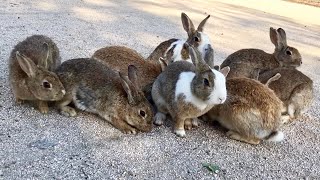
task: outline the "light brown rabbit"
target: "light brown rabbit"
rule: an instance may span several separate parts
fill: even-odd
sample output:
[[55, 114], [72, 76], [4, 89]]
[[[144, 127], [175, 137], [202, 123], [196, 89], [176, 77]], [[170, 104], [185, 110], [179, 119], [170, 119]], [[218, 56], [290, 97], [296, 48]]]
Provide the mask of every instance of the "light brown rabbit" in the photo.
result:
[[76, 116], [76, 110], [67, 105], [73, 102], [76, 107], [84, 111], [90, 112], [98, 115], [110, 123], [116, 128], [124, 133], [135, 134], [139, 130], [145, 132], [151, 131], [153, 115], [150, 104], [143, 94], [139, 87], [140, 79], [137, 75], [137, 69], [132, 65], [129, 66], [127, 71], [128, 77], [123, 73], [115, 71], [95, 60], [87, 58], [80, 59], [73, 59], [63, 62], [56, 71], [66, 89], [66, 95], [57, 104], [63, 115], [70, 116]]
[[128, 69], [127, 71], [129, 65], [134, 65], [138, 70], [138, 76], [140, 80], [140, 87], [148, 98], [149, 95], [151, 100], [151, 88], [153, 83], [159, 74], [163, 71], [167, 64], [164, 59], [160, 59], [160, 64], [159, 62], [147, 61], [136, 51], [132, 49], [122, 46], [107, 46], [109, 47], [102, 48], [98, 50], [93, 54], [92, 58], [103, 63], [113, 70], [117, 70], [126, 75], [128, 75]]
[[221, 64], [221, 68], [228, 66], [230, 67], [230, 72], [227, 78], [242, 77], [254, 78], [258, 77], [259, 72], [261, 72], [279, 67], [299, 67], [302, 63], [300, 52], [295, 48], [287, 45], [286, 34], [285, 32], [281, 27], [276, 30], [270, 27], [270, 37], [271, 41], [275, 46], [275, 50], [273, 54], [266, 53], [262, 50], [258, 49], [243, 49], [235, 52], [228, 56], [225, 61]]
[[296, 118], [300, 116], [303, 111], [307, 109], [307, 107], [311, 105], [314, 97], [313, 92], [313, 81], [308, 77], [301, 72], [294, 68], [275, 68], [277, 69], [270, 70], [260, 74], [259, 79], [263, 84], [271, 77], [280, 72], [281, 76], [279, 80], [271, 82], [269, 86], [282, 101], [284, 106], [282, 112], [289, 115], [288, 120]]
[[65, 90], [57, 75], [52, 71], [61, 63], [58, 48], [56, 45], [50, 38], [42, 35], [34, 35], [27, 38], [23, 41], [17, 44], [12, 51], [9, 60], [9, 78], [11, 87], [16, 100], [19, 103], [25, 100], [30, 101], [37, 101], [39, 110], [42, 113], [48, 113], [48, 106], [46, 101], [54, 101], [59, 100], [65, 95]]
[[186, 42], [193, 46], [197, 48], [200, 53], [202, 54], [202, 58], [204, 58], [205, 51], [208, 47], [208, 45], [211, 45], [210, 39], [208, 35], [203, 32], [204, 28], [205, 25], [210, 16], [209, 14], [205, 19], [202, 20], [197, 29], [195, 29], [195, 28], [192, 21], [191, 20], [186, 14], [182, 12], [181, 15], [181, 19], [184, 30], [188, 33], [188, 38], [187, 40], [177, 39], [170, 39], [159, 44], [155, 49], [149, 56], [147, 59], [153, 61], [157, 62], [160, 57], [167, 57], [169, 52], [170, 56], [174, 62], [180, 60], [186, 60], [190, 62], [192, 62], [190, 57], [188, 48], [185, 47], [184, 44]]
[[[229, 70], [229, 68], [222, 69], [222, 73], [211, 68], [202, 58], [201, 54], [196, 49], [189, 45], [189, 51], [193, 64], [185, 61], [180, 61], [174, 62], [168, 65], [164, 72], [160, 74], [154, 83], [152, 89], [152, 97], [157, 107], [158, 111], [155, 117], [154, 124], [161, 125], [166, 118], [166, 114], [170, 114], [172, 119], [175, 121], [174, 132], [178, 136], [182, 137], [186, 136], [185, 129], [189, 129], [195, 123], [190, 120], [197, 121], [194, 119], [204, 114], [208, 111], [215, 105], [223, 103], [225, 101], [226, 97], [225, 77]], [[210, 58], [212, 56], [204, 56]]]
[[[235, 78], [227, 79], [226, 83], [227, 93], [227, 99], [223, 104], [213, 107], [206, 115], [209, 119], [218, 121], [223, 126], [228, 129], [227, 136], [233, 139], [252, 144], [259, 144], [261, 140], [278, 141], [282, 141], [284, 138], [284, 134], [279, 129], [282, 123], [281, 116], [281, 110], [282, 102], [270, 88], [256, 80], [242, 77], [243, 78]], [[271, 83], [281, 75], [277, 74], [269, 80], [267, 84]]]

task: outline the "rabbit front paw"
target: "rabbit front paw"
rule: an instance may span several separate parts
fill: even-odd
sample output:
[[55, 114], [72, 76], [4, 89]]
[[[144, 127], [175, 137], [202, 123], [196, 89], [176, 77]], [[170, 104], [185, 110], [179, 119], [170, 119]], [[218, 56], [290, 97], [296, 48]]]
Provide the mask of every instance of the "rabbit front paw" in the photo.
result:
[[154, 118], [154, 124], [159, 126], [162, 125], [163, 125], [165, 118], [166, 120], [166, 115], [164, 113], [158, 112], [157, 112]]
[[60, 113], [65, 116], [69, 117], [73, 117], [77, 115], [77, 114], [74, 108], [67, 106], [66, 106], [62, 108]]

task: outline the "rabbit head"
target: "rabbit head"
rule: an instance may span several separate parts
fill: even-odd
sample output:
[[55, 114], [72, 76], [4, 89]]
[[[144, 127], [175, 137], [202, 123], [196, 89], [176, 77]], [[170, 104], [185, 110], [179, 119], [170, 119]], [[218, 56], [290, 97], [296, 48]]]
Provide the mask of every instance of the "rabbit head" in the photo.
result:
[[211, 44], [209, 36], [205, 33], [203, 32], [206, 22], [210, 17], [210, 15], [209, 15], [204, 19], [202, 20], [197, 29], [195, 29], [195, 28], [192, 21], [191, 20], [185, 13], [181, 13], [181, 18], [184, 30], [188, 33], [188, 37], [187, 42], [198, 49], [202, 54], [203, 55], [205, 54], [205, 50], [209, 47], [206, 47]]
[[[204, 61], [202, 58], [200, 52], [191, 46], [189, 46], [189, 51], [192, 61], [196, 68], [196, 75], [192, 82], [192, 86], [191, 86], [193, 94], [195, 94], [200, 100], [206, 101], [210, 104], [219, 104], [223, 103], [226, 99], [227, 94], [226, 89], [226, 81], [225, 77], [226, 77], [230, 69], [228, 66], [219, 71], [213, 69], [213, 60], [211, 55], [212, 51], [206, 51], [205, 55], [206, 59]], [[211, 67], [205, 62], [212, 62]]]
[[271, 27], [270, 28], [270, 38], [271, 42], [275, 45], [275, 50], [274, 55], [277, 60], [280, 64], [281, 66], [286, 67], [297, 67], [301, 65], [302, 63], [302, 59], [301, 55], [297, 49], [293, 47], [291, 47], [287, 45], [286, 35], [285, 31], [281, 28], [278, 28], [277, 30]]
[[130, 109], [131, 109], [126, 116], [126, 122], [130, 125], [142, 131], [146, 132], [151, 131], [152, 126], [153, 112], [151, 108], [151, 105], [145, 97], [141, 89], [139, 88], [140, 86], [137, 75], [137, 69], [134, 65], [129, 65], [128, 68], [128, 77], [123, 74], [124, 73], [119, 73], [119, 74], [121, 78], [121, 84], [127, 95], [127, 99], [128, 103], [131, 107]]
[[49, 56], [46, 56], [41, 60], [38, 63], [38, 65], [35, 64], [34, 61], [17, 51], [16, 54], [16, 58], [23, 72], [26, 74], [27, 78], [25, 82], [29, 90], [38, 100], [49, 101], [54, 101], [62, 99], [65, 94], [65, 90], [57, 75], [54, 73], [47, 70], [46, 62], [48, 57]]

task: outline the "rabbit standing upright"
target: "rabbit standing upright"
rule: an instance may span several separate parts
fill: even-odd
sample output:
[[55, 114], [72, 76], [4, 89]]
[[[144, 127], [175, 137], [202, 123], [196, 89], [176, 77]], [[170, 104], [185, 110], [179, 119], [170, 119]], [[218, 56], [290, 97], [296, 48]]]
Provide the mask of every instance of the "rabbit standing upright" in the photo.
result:
[[227, 136], [233, 139], [252, 144], [259, 144], [261, 140], [278, 141], [283, 141], [284, 135], [279, 129], [282, 124], [281, 111], [282, 102], [271, 89], [266, 86], [271, 83], [281, 76], [277, 74], [267, 80], [267, 85], [265, 85], [256, 80], [243, 77], [227, 79], [226, 83], [227, 93], [227, 99], [223, 104], [215, 106], [205, 115], [207, 119], [217, 120], [221, 125], [228, 129]]
[[221, 72], [211, 69], [209, 65], [205, 63], [197, 49], [190, 46], [189, 51], [192, 60], [194, 64], [184, 61], [179, 61], [169, 64], [165, 70], [165, 71], [160, 74], [154, 83], [152, 89], [152, 97], [157, 107], [158, 111], [155, 117], [155, 124], [161, 125], [166, 118], [166, 115], [169, 113], [175, 122], [174, 129], [175, 134], [181, 137], [185, 137], [185, 128], [188, 129], [192, 126], [191, 119], [196, 118], [204, 114], [208, 111], [215, 105], [223, 103], [226, 98], [225, 76], [227, 75], [229, 68], [222, 69]]
[[66, 94], [63, 99], [57, 102], [57, 106], [61, 111], [61, 113], [67, 116], [75, 116], [76, 112], [72, 107], [68, 106], [72, 101], [78, 109], [97, 114], [118, 129], [124, 133], [136, 134], [137, 130], [146, 132], [151, 131], [153, 114], [150, 104], [140, 89], [140, 80], [138, 76], [136, 67], [131, 65], [127, 67], [128, 69], [128, 77], [123, 73], [115, 71], [102, 64], [101, 62], [87, 58], [80, 59], [73, 59], [63, 62], [56, 71], [66, 89]]
[[[188, 35], [188, 39], [187, 40], [177, 39], [170, 39], [159, 44], [155, 49], [149, 56], [147, 60], [155, 61], [157, 62], [161, 56], [171, 61], [184, 60], [191, 62], [192, 62], [190, 58], [189, 51], [189, 49], [183, 44], [186, 42], [195, 47], [196, 47], [201, 54], [203, 59], [204, 57], [205, 51], [208, 47], [208, 45], [211, 45], [210, 39], [208, 35], [207, 34], [203, 32], [204, 28], [205, 25], [210, 16], [209, 14], [205, 19], [202, 20], [197, 29], [195, 29], [195, 28], [192, 21], [191, 20], [185, 13], [181, 13], [181, 19], [184, 30], [186, 31]], [[170, 59], [165, 57], [170, 55]]]
[[278, 73], [281, 74], [281, 78], [279, 80], [271, 82], [269, 86], [282, 101], [284, 106], [281, 112], [289, 115], [286, 119], [286, 121], [299, 117], [303, 111], [307, 109], [307, 107], [311, 105], [314, 97], [313, 92], [313, 81], [307, 76], [301, 72], [294, 68], [277, 68], [265, 72], [260, 74], [258, 80], [264, 83], [271, 77]]
[[258, 74], [268, 70], [273, 69], [279, 67], [297, 67], [302, 64], [302, 60], [301, 56], [299, 52], [296, 48], [288, 46], [287, 43], [286, 35], [285, 31], [281, 28], [275, 29], [270, 26], [270, 37], [271, 41], [275, 46], [275, 50], [273, 54], [266, 53], [262, 50], [258, 49], [242, 49], [235, 52], [228, 56], [225, 61], [221, 64], [221, 68], [228, 66], [230, 67], [230, 71], [227, 78], [241, 77], [245, 77], [255, 79], [260, 75]]
[[25, 100], [32, 101], [37, 101], [39, 110], [42, 113], [48, 113], [48, 106], [46, 101], [53, 101], [60, 100], [65, 95], [65, 90], [57, 75], [53, 71], [61, 63], [58, 48], [54, 42], [48, 37], [41, 35], [34, 35], [27, 38], [23, 41], [17, 44], [12, 51], [9, 60], [9, 79], [12, 90], [16, 100], [19, 103]]

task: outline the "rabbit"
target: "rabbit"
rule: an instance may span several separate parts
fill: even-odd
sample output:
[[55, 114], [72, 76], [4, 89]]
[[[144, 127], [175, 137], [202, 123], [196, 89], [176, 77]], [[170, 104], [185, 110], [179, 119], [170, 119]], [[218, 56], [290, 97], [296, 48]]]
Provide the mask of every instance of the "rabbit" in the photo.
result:
[[228, 129], [227, 136], [232, 139], [252, 144], [259, 144], [263, 140], [274, 141], [276, 142], [284, 140], [284, 133], [279, 130], [282, 124], [281, 110], [282, 102], [270, 88], [268, 88], [268, 84], [277, 81], [281, 76], [280, 74], [276, 74], [267, 80], [266, 84], [263, 84], [256, 80], [244, 77], [232, 78], [226, 80], [227, 98], [223, 104], [215, 106], [205, 115], [205, 119], [216, 120], [224, 127]]
[[168, 65], [164, 58], [160, 58], [158, 63], [151, 61], [147, 61], [136, 51], [127, 47], [121, 46], [108, 46], [95, 51], [92, 57], [93, 59], [101, 62], [106, 65], [111, 69], [119, 71], [124, 74], [129, 75], [127, 70], [129, 65], [134, 65], [138, 70], [138, 75], [140, 79], [140, 87], [143, 91], [148, 99], [151, 99], [151, 89], [153, 83], [157, 77], [164, 69]]
[[57, 75], [53, 71], [61, 62], [58, 48], [54, 42], [49, 38], [43, 35], [34, 35], [29, 37], [28, 37], [23, 41], [18, 43], [11, 52], [9, 59], [9, 77], [10, 85], [17, 103], [21, 103], [25, 100], [30, 101], [34, 101], [37, 103], [39, 111], [42, 113], [48, 113], [49, 108], [48, 107], [47, 101], [56, 101], [62, 99], [65, 94], [65, 90]]
[[208, 47], [208, 45], [211, 45], [210, 39], [208, 35], [207, 34], [203, 32], [205, 24], [210, 17], [210, 15], [209, 15], [204, 19], [202, 20], [197, 29], [195, 29], [195, 28], [192, 21], [191, 20], [186, 14], [182, 12], [181, 15], [182, 24], [184, 29], [187, 33], [188, 35], [188, 39], [186, 40], [172, 38], [159, 44], [155, 49], [149, 56], [147, 59], [153, 61], [157, 62], [160, 57], [164, 57], [168, 55], [171, 51], [171, 58], [172, 58], [174, 62], [178, 60], [185, 60], [191, 62], [192, 62], [190, 57], [188, 48], [183, 48], [184, 43], [187, 42], [191, 45], [195, 47], [201, 52], [202, 56], [203, 59], [204, 57], [205, 51]]
[[227, 78], [241, 77], [256, 78], [259, 72], [261, 72], [279, 67], [297, 67], [302, 64], [302, 60], [301, 56], [299, 52], [296, 48], [288, 46], [287, 44], [286, 35], [285, 31], [281, 28], [275, 29], [270, 26], [270, 37], [271, 41], [275, 46], [275, 50], [273, 54], [266, 53], [262, 50], [258, 49], [242, 49], [233, 53], [227, 57], [221, 65], [221, 68], [228, 66], [230, 67], [230, 71]]
[[271, 82], [269, 86], [275, 93], [280, 99], [283, 103], [282, 113], [289, 116], [286, 119], [284, 123], [299, 117], [303, 111], [307, 109], [307, 107], [311, 105], [314, 97], [313, 90], [313, 81], [307, 76], [301, 72], [294, 68], [289, 68], [281, 67], [283, 68], [278, 68], [263, 72], [259, 75], [258, 80], [264, 83], [272, 76], [277, 73], [281, 74], [281, 78], [279, 80]]
[[196, 118], [204, 114], [208, 111], [215, 105], [223, 103], [225, 101], [226, 97], [225, 76], [227, 75], [229, 68], [222, 69], [221, 72], [211, 69], [202, 58], [201, 53], [195, 48], [189, 45], [189, 53], [194, 64], [184, 61], [179, 61], [169, 64], [165, 70], [158, 77], [154, 83], [152, 89], [152, 97], [157, 107], [158, 111], [154, 118], [154, 123], [157, 125], [161, 125], [166, 118], [166, 115], [169, 113], [175, 122], [174, 129], [175, 134], [180, 137], [185, 137], [185, 125], [188, 130], [190, 125], [195, 123], [190, 120]]
[[152, 128], [153, 113], [150, 104], [141, 91], [137, 74], [137, 68], [132, 65], [128, 65], [126, 74], [111, 69], [100, 62], [89, 58], [82, 58], [78, 59], [73, 59], [63, 62], [56, 71], [57, 74], [66, 88], [66, 94], [63, 99], [57, 102], [57, 105], [63, 115], [68, 116], [76, 116], [76, 110], [68, 105], [72, 102], [79, 109], [84, 111], [93, 113], [98, 115], [110, 123], [116, 128], [125, 133], [132, 134], [136, 134], [138, 130], [144, 132], [149, 132]]

